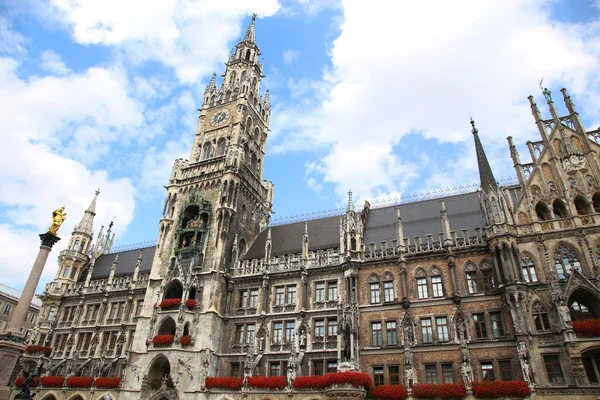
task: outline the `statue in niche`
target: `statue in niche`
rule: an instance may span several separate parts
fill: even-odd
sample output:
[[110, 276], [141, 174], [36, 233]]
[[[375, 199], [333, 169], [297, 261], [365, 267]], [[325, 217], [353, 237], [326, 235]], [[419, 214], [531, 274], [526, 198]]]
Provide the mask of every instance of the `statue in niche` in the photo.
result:
[[307, 348], [306, 347], [306, 343], [307, 337], [305, 332], [304, 329], [303, 329], [300, 334], [299, 339], [300, 348], [303, 349]]
[[519, 359], [521, 366], [524, 379], [531, 385], [535, 383], [535, 380], [533, 370], [531, 367], [529, 353], [525, 342], [519, 342], [517, 345]]
[[473, 381], [473, 375], [472, 368], [470, 362], [462, 362], [461, 365], [461, 374], [464, 384], [466, 388], [471, 388], [471, 385]]
[[564, 329], [568, 329], [571, 328], [572, 321], [570, 315], [570, 310], [568, 306], [566, 304], [564, 300], [561, 300], [558, 306], [559, 315], [561, 319], [561, 324]]

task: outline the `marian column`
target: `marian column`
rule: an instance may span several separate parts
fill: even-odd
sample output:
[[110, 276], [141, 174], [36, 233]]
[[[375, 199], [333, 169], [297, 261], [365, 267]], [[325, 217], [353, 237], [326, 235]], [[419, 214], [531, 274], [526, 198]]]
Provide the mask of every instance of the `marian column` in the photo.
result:
[[0, 358], [2, 362], [0, 369], [0, 400], [6, 399], [10, 399], [10, 392], [8, 388], [9, 381], [20, 354], [25, 348], [26, 339], [24, 333], [21, 332], [22, 325], [25, 318], [34, 295], [47, 259], [50, 252], [54, 244], [60, 240], [58, 236], [58, 230], [66, 218], [63, 205], [53, 212], [51, 225], [48, 232], [39, 235], [41, 240], [40, 248], [24, 289], [6, 330], [0, 336]]

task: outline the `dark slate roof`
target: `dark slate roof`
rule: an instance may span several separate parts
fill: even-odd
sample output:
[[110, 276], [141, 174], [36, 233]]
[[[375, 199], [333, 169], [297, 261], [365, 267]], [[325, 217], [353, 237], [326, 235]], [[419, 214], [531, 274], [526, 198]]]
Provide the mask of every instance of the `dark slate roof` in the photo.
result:
[[[441, 209], [440, 200], [444, 200], [450, 223], [451, 230], [455, 230], [461, 236], [461, 229], [469, 229], [469, 234], [474, 235], [474, 228], [483, 228], [483, 222], [478, 191], [445, 197], [401, 204], [400, 208], [404, 231], [404, 236], [410, 238], [412, 243], [416, 235], [425, 239], [425, 235], [430, 234], [434, 235], [433, 239], [437, 240], [437, 234], [442, 232], [440, 213]], [[381, 240], [390, 242], [396, 239], [395, 225], [396, 216], [395, 206], [371, 209], [366, 226], [364, 242], [367, 246], [374, 241], [379, 248]], [[314, 250], [339, 247], [339, 233], [340, 215], [307, 221], [309, 238], [309, 249]], [[304, 221], [290, 224], [275, 226], [271, 227], [272, 239], [272, 255], [295, 253], [301, 252], [302, 237], [304, 230]], [[264, 253], [267, 231], [261, 232], [245, 255], [244, 259], [264, 258]]]
[[[101, 255], [95, 262], [94, 270], [92, 275], [92, 279], [99, 279], [108, 278], [111, 268], [116, 256], [118, 255], [118, 263], [115, 274], [115, 277], [125, 276], [133, 274], [140, 252], [143, 251], [142, 258], [142, 262], [140, 268], [140, 273], [145, 272], [150, 272], [156, 249], [155, 245], [150, 247], [141, 248]], [[80, 281], [84, 281], [87, 275], [87, 271], [84, 271], [79, 278]]]

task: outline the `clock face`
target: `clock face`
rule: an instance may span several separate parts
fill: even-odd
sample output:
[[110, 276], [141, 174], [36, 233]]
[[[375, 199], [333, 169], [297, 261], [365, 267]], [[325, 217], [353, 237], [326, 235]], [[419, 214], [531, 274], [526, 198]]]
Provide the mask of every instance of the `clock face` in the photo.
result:
[[210, 124], [213, 126], [219, 126], [225, 123], [228, 119], [230, 115], [230, 111], [229, 110], [224, 108], [219, 110], [213, 114], [212, 118], [210, 120]]

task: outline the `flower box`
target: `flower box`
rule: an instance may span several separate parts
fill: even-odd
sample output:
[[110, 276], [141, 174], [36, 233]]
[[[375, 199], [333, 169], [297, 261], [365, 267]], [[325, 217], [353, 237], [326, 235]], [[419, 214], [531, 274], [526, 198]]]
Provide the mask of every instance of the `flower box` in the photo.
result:
[[491, 381], [473, 382], [473, 395], [477, 398], [490, 399], [494, 399], [506, 397], [519, 398], [523, 398], [528, 397], [531, 393], [530, 389], [526, 381], [518, 381], [514, 380], [512, 381]]
[[174, 335], [171, 335], [167, 334], [165, 335], [159, 335], [155, 336], [152, 340], [152, 343], [156, 346], [167, 346], [173, 344], [174, 340]]
[[466, 390], [464, 386], [460, 384], [415, 384], [413, 387], [413, 396], [420, 399], [463, 399], [466, 395]]
[[195, 308], [197, 305], [197, 301], [194, 299], [188, 299], [185, 301], [185, 305], [190, 308]]
[[287, 388], [287, 378], [284, 376], [253, 376], [248, 378], [248, 386], [250, 387], [263, 389], [270, 390], [281, 390]]
[[325, 388], [326, 384], [325, 380], [323, 376], [298, 376], [292, 383], [293, 388], [297, 390], [321, 390]]
[[205, 383], [206, 389], [223, 389], [235, 391], [240, 390], [242, 386], [243, 380], [242, 378], [234, 377], [207, 377]]
[[72, 376], [66, 379], [66, 385], [71, 388], [89, 388], [91, 387], [93, 382], [93, 378], [88, 376]]
[[121, 382], [121, 378], [119, 377], [99, 377], [95, 379], [95, 388], [109, 389], [113, 389], [118, 388]]
[[[26, 378], [22, 376], [19, 377], [14, 380], [14, 386], [18, 388], [22, 388], [24, 385], [24, 383]], [[39, 377], [35, 377], [33, 381], [31, 382], [30, 387], [33, 388], [38, 386], [39, 382]]]
[[179, 341], [183, 347], [187, 347], [187, 346], [191, 345], [191, 340], [192, 340], [190, 335], [182, 335], [184, 336], [180, 336]]
[[406, 399], [408, 396], [407, 390], [401, 385], [393, 385], [389, 384], [387, 385], [383, 385], [377, 386], [372, 388], [370, 392], [372, 398], [383, 400], [387, 400]]
[[52, 348], [47, 346], [35, 345], [28, 345], [25, 350], [28, 354], [32, 354], [43, 353], [47, 356], [51, 355], [52, 349]]
[[64, 383], [65, 379], [63, 376], [42, 376], [40, 379], [41, 385], [44, 387], [62, 387]]
[[572, 322], [573, 329], [577, 336], [582, 337], [595, 337], [600, 336], [600, 319], [587, 319], [585, 320], [580, 320]]
[[334, 385], [350, 385], [355, 387], [368, 388], [372, 383], [370, 376], [368, 374], [360, 372], [338, 372], [336, 373], [329, 373], [322, 376], [304, 376], [298, 377], [293, 381], [292, 386], [297, 390], [321, 390]]
[[161, 310], [165, 310], [179, 307], [183, 299], [179, 298], [175, 298], [173, 299], [166, 299], [162, 300], [159, 306]]

